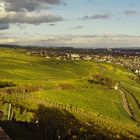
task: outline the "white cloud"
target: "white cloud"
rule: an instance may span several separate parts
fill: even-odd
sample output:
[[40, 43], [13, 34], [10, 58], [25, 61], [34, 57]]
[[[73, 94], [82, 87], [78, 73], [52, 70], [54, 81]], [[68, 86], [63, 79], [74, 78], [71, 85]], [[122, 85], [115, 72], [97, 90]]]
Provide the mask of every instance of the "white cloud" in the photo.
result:
[[63, 20], [62, 17], [54, 15], [55, 14], [49, 14], [46, 10], [46, 14], [42, 14], [39, 12], [37, 12], [36, 8], [39, 8], [41, 5], [48, 4], [56, 5], [61, 4], [61, 0], [0, 0], [0, 30], [4, 29], [2, 30], [8, 29], [10, 24], [25, 24], [23, 23], [31, 24], [35, 24], [33, 25], [44, 23], [53, 22], [57, 22]]
[[[43, 46], [65, 46], [82, 47], [87, 47], [100, 48], [105, 47], [109, 48], [122, 47], [140, 47], [140, 36], [136, 36], [122, 35], [111, 35], [106, 34], [108, 35], [104, 35], [98, 36], [100, 35], [84, 36], [39, 36], [19, 38], [8, 38], [7, 36], [8, 42], [6, 43], [12, 42], [12, 44], [23, 45]], [[5, 39], [5, 44], [6, 42], [6, 37]], [[1, 42], [1, 38], [0, 40]]]
[[0, 22], [4, 24], [5, 22], [5, 24], [12, 23], [19, 23], [23, 24], [21, 23], [33, 24], [37, 24], [51, 22], [61, 21], [62, 19], [61, 17], [52, 15], [51, 14], [47, 15], [42, 15], [35, 13], [31, 13], [15, 12], [1, 12], [0, 15]]

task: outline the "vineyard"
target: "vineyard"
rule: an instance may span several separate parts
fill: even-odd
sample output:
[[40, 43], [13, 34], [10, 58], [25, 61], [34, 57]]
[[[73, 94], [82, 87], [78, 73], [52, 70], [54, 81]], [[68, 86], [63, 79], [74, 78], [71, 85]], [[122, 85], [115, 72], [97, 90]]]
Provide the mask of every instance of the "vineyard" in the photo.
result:
[[[138, 78], [130, 71], [117, 65], [91, 61], [79, 61], [47, 59], [43, 57], [35, 56], [28, 56], [25, 49], [12, 49], [0, 48], [0, 122], [0, 126], [4, 127], [11, 138], [17, 140], [23, 136], [23, 131], [28, 136], [22, 139], [36, 139], [40, 138], [40, 140], [47, 139], [85, 139], [139, 139], [140, 135], [140, 85], [136, 79]], [[123, 105], [125, 100], [127, 107], [131, 114], [128, 113]], [[19, 127], [17, 135], [15, 126]], [[123, 96], [121, 96], [119, 91], [123, 92]], [[115, 89], [116, 84], [117, 88]]]

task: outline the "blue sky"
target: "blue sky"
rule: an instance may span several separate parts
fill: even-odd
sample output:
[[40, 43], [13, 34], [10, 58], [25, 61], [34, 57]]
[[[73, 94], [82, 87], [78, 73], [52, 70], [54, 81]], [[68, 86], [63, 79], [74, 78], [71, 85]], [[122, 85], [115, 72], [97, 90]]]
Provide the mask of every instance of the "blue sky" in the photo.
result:
[[17, 44], [26, 45], [32, 45], [36, 44], [42, 46], [52, 45], [59, 46], [89, 47], [140, 47], [140, 31], [139, 27], [140, 23], [140, 9], [139, 11], [140, 4], [140, 0], [39, 0], [41, 1], [35, 0], [28, 0], [22, 1], [24, 0], [0, 0], [1, 5], [0, 20], [0, 31], [1, 43]]

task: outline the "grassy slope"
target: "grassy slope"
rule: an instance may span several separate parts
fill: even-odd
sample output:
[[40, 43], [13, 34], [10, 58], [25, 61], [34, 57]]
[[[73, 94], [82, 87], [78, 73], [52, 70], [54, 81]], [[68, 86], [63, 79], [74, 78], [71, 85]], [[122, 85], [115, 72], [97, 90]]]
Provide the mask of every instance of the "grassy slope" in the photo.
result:
[[[48, 99], [57, 101], [59, 103], [68, 104], [73, 105], [80, 108], [84, 108], [91, 111], [99, 113], [118, 119], [125, 121], [130, 121], [130, 119], [122, 107], [120, 97], [117, 91], [108, 89], [102, 86], [94, 84], [90, 85], [87, 81], [91, 76], [92, 74], [96, 74], [101, 73], [105, 75], [123, 83], [127, 87], [129, 83], [129, 88], [134, 89], [135, 93], [139, 100], [140, 94], [140, 85], [135, 86], [135, 82], [128, 77], [129, 75], [134, 76], [131, 72], [121, 67], [114, 65], [104, 63], [100, 63], [83, 61], [70, 61], [52, 60], [48, 60], [44, 58], [32, 56], [27, 56], [24, 50], [2, 49], [1, 47], [0, 52], [0, 76], [1, 80], [10, 80], [16, 82], [20, 84], [31, 84], [43, 86], [45, 90], [33, 93], [32, 97], [36, 98], [40, 98], [42, 100]], [[60, 84], [68, 84], [71, 86], [66, 89], [61, 88]]]

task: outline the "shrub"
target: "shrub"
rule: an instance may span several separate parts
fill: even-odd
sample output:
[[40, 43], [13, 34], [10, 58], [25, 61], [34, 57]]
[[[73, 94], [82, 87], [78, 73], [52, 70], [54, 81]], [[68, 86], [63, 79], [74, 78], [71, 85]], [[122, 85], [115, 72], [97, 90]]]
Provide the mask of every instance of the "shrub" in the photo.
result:
[[4, 81], [0, 81], [0, 88], [11, 87], [15, 86], [17, 85], [11, 82]]
[[62, 83], [64, 84], [59, 84], [59, 85], [63, 91], [64, 90], [73, 89], [73, 86], [72, 85], [67, 83]]
[[94, 83], [104, 85], [110, 87], [108, 88], [112, 88], [116, 85], [116, 81], [112, 80], [111, 78], [105, 77], [99, 74], [95, 75], [92, 75], [92, 78], [89, 80], [87, 81], [90, 83]]

